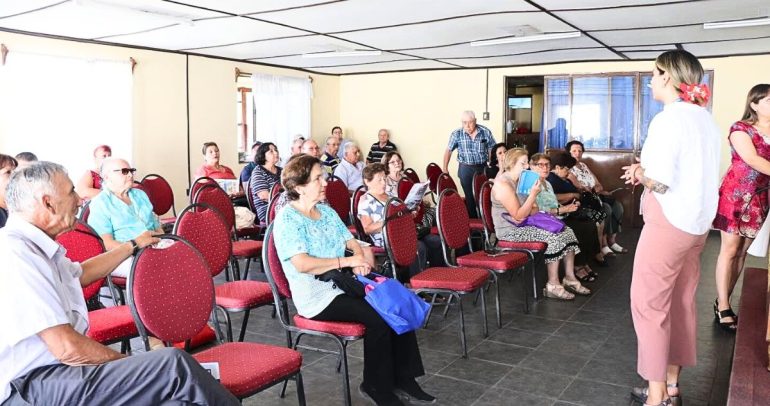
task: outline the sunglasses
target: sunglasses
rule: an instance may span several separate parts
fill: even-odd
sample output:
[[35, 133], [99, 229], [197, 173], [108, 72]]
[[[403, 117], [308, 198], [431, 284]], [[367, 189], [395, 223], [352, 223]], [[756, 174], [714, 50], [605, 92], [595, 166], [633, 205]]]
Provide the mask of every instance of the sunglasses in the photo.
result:
[[116, 169], [112, 171], [115, 172], [119, 172], [123, 175], [133, 174], [135, 173], [137, 169], [135, 168], [123, 168], [119, 169]]

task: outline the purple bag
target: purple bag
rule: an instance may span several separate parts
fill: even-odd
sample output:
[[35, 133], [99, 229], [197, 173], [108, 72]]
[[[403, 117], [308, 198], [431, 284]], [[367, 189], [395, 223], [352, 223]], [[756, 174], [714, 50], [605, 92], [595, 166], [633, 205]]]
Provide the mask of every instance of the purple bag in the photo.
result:
[[509, 213], [502, 213], [503, 219], [518, 227], [525, 227], [527, 226], [536, 227], [555, 234], [562, 232], [565, 227], [564, 223], [553, 215], [543, 212], [538, 212], [529, 216], [522, 222], [518, 223], [511, 217]]

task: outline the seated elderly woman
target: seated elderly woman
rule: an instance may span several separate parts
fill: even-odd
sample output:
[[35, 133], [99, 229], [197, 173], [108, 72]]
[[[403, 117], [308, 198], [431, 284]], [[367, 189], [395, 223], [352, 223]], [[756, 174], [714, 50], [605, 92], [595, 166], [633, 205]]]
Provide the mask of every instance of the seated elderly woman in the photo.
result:
[[[422, 362], [415, 333], [396, 334], [364, 299], [347, 295], [330, 281], [323, 281], [315, 277], [328, 271], [344, 267], [351, 267], [356, 274], [365, 275], [370, 272], [370, 265], [363, 256], [361, 248], [333, 209], [320, 203], [325, 197], [326, 180], [319, 159], [306, 155], [301, 155], [289, 161], [282, 174], [282, 180], [289, 202], [278, 214], [274, 224], [276, 248], [291, 289], [294, 303], [298, 314], [315, 320], [359, 322], [365, 324], [363, 381], [359, 390], [379, 405], [399, 405], [403, 404], [394, 392], [404, 393], [411, 398], [428, 402], [436, 400], [420, 388], [415, 378], [424, 374]], [[352, 252], [352, 256], [345, 256], [346, 248]]]
[[280, 161], [279, 153], [275, 144], [268, 142], [260, 145], [257, 150], [254, 159], [256, 165], [252, 173], [250, 181], [250, 191], [257, 216], [261, 222], [266, 222], [266, 214], [270, 192], [274, 185], [280, 182], [281, 170], [283, 169], [277, 165]]
[[[498, 239], [510, 241], [542, 241], [548, 244], [544, 257], [547, 266], [548, 280], [543, 292], [546, 297], [564, 300], [572, 300], [575, 296], [569, 290], [577, 294], [586, 295], [590, 294], [590, 290], [584, 287], [574, 275], [574, 257], [580, 250], [574, 232], [568, 226], [558, 233], [550, 232], [539, 227], [518, 225], [539, 211], [536, 201], [538, 195], [542, 189], [542, 182], [536, 182], [527, 196], [517, 194], [518, 181], [523, 170], [528, 169], [527, 151], [519, 147], [507, 151], [500, 165], [501, 172], [497, 177], [491, 192], [492, 208], [492, 217]], [[559, 261], [564, 260], [565, 276], [563, 282], [559, 284]]]
[[[134, 243], [137, 238], [163, 233], [158, 217], [154, 214], [152, 205], [147, 195], [141, 190], [133, 188], [135, 168], [130, 167], [127, 161], [116, 158], [106, 158], [102, 164], [101, 175], [103, 182], [103, 189], [90, 203], [90, 212], [87, 222], [101, 237], [107, 250], [111, 250], [126, 242]], [[128, 277], [133, 259], [132, 255], [127, 259], [112, 272], [113, 276]]]
[[[385, 205], [390, 197], [385, 190], [386, 181], [385, 166], [379, 163], [374, 163], [365, 167], [363, 171], [363, 179], [368, 191], [362, 196], [358, 206], [358, 211], [357, 215], [365, 232], [371, 239], [374, 245], [381, 247], [385, 247], [382, 231], [385, 220]], [[444, 266], [442, 255], [440, 238], [436, 235], [428, 234], [418, 240], [418, 258], [409, 268], [409, 276], [396, 274], [400, 280], [407, 281], [412, 276], [426, 268], [428, 260], [434, 266]]]
[[551, 174], [551, 158], [548, 154], [538, 153], [531, 156], [530, 167], [540, 175], [542, 187], [536, 201], [538, 208], [559, 218], [575, 233], [581, 252], [575, 255], [575, 275], [582, 282], [589, 282], [594, 281], [597, 275], [588, 264], [589, 255], [601, 255], [596, 225], [593, 221], [579, 216], [580, 201], [574, 198], [560, 200], [555, 193], [552, 185], [547, 179]]
[[[385, 166], [386, 172], [386, 185], [385, 190], [386, 194], [392, 197], [399, 197], [398, 190], [398, 182], [404, 175], [404, 163], [400, 154], [396, 151], [389, 151], [384, 154], [381, 163]], [[421, 222], [423, 227], [430, 227], [435, 226], [436, 220], [435, 207], [431, 207], [429, 203], [424, 200], [421, 204], [422, 216]], [[435, 266], [444, 266], [442, 265], [432, 265]]]
[[106, 158], [111, 157], [112, 151], [110, 147], [106, 145], [100, 145], [94, 149], [93, 153], [94, 165], [93, 169], [87, 170], [80, 178], [76, 186], [76, 191], [80, 197], [86, 200], [90, 200], [101, 192], [102, 179], [99, 172], [103, 161]]
[[5, 226], [8, 216], [7, 206], [5, 197], [6, 195], [6, 187], [9, 182], [11, 174], [17, 167], [18, 163], [14, 157], [8, 155], [0, 154], [0, 228]]
[[597, 178], [584, 162], [581, 162], [582, 157], [585, 150], [583, 143], [576, 140], [567, 143], [565, 147], [566, 151], [576, 160], [576, 164], [571, 168], [569, 179], [579, 190], [594, 192], [600, 196], [603, 204], [606, 215], [604, 226], [604, 232], [601, 239], [602, 251], [605, 255], [614, 255], [614, 253], [625, 253], [629, 251], [616, 242], [616, 237], [621, 225], [624, 213], [624, 209], [621, 203], [611, 197], [609, 192], [605, 190]]

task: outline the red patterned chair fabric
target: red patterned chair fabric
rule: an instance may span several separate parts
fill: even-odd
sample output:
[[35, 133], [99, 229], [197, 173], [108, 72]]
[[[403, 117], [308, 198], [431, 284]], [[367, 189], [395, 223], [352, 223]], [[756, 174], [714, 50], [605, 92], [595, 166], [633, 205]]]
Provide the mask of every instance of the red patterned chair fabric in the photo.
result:
[[402, 201], [406, 199], [411, 189], [415, 183], [409, 177], [403, 176], [398, 182], [397, 186], [397, 190], [398, 198]]
[[478, 206], [480, 190], [484, 182], [486, 182], [488, 179], [484, 172], [478, 172], [473, 175], [472, 185], [474, 201], [477, 202], [477, 216], [479, 210]]
[[166, 180], [164, 177], [156, 174], [149, 174], [144, 177], [141, 182], [148, 196], [153, 207], [153, 210], [156, 215], [161, 216], [165, 214], [170, 210], [171, 210], [175, 217], [174, 198], [173, 191], [170, 184]]
[[490, 255], [483, 251], [477, 251], [457, 258], [458, 265], [466, 267], [477, 267], [495, 270], [508, 270], [517, 268], [526, 265], [529, 258], [524, 252], [513, 252], [503, 255], [496, 254]]
[[[166, 237], [175, 240], [174, 244], [162, 249], [147, 247], [139, 253], [132, 268], [128, 293], [131, 309], [146, 346], [148, 332], [165, 342], [179, 342], [193, 338], [206, 324], [212, 309], [214, 289], [211, 273], [202, 255], [191, 244], [174, 235]], [[300, 404], [304, 403], [304, 390], [302, 386], [300, 370], [302, 358], [300, 353], [288, 348], [254, 343], [226, 343], [197, 353], [193, 355], [199, 362], [219, 362], [221, 383], [237, 397], [244, 398], [286, 379], [296, 377]]]
[[437, 181], [437, 194], [441, 194], [444, 190], [451, 189], [458, 190], [456, 184], [451, 176], [447, 173], [443, 173], [438, 176]]
[[447, 267], [431, 267], [413, 276], [410, 280], [413, 289], [446, 289], [461, 292], [472, 292], [484, 286], [489, 279], [489, 274], [486, 270], [478, 268], [459, 267], [455, 268]]
[[85, 201], [81, 207], [80, 211], [78, 215], [78, 219], [84, 223], [88, 224], [87, 223], [90, 212], [90, 201]]
[[296, 314], [293, 318], [295, 324], [298, 328], [324, 332], [335, 335], [345, 337], [362, 337], [365, 333], [365, 327], [363, 324], [352, 322], [339, 322], [319, 321], [306, 318]]
[[194, 199], [197, 192], [200, 188], [206, 185], [210, 185], [214, 186], [219, 187], [219, 184], [213, 179], [209, 177], [201, 177], [196, 179], [191, 186], [189, 194], [190, 199], [191, 203], [194, 203], [193, 199]]
[[89, 338], [106, 345], [130, 338], [138, 336], [137, 328], [128, 306], [122, 305], [95, 310], [88, 312], [89, 328], [86, 334]]
[[234, 281], [225, 283], [215, 286], [216, 304], [226, 309], [248, 309], [272, 303], [273, 299], [269, 285], [264, 282], [248, 280]]
[[[65, 256], [72, 261], [81, 263], [88, 259], [104, 253], [105, 249], [101, 239], [92, 228], [82, 221], [76, 221], [74, 229], [56, 236], [56, 241], [65, 248], [66, 252]], [[94, 297], [105, 283], [105, 277], [94, 282], [83, 288], [84, 297], [86, 301]]]
[[363, 196], [367, 191], [366, 185], [360, 185], [353, 193], [351, 199], [350, 205], [351, 205], [350, 209], [352, 224], [355, 229], [353, 233], [357, 238], [367, 242], [371, 243], [371, 240], [366, 234], [358, 216], [358, 207]]
[[420, 179], [419, 176], [415, 170], [411, 168], [407, 168], [403, 171], [403, 175], [410, 179], [412, 182], [416, 183], [420, 183]]
[[231, 200], [227, 194], [218, 186], [211, 185], [207, 184], [200, 187], [194, 195], [192, 203], [204, 203], [216, 209], [225, 221], [228, 230], [233, 230], [235, 225], [235, 215]]
[[282, 193], [284, 189], [280, 182], [276, 182], [273, 186], [270, 191], [268, 200], [270, 200]]
[[280, 199], [280, 194], [278, 194], [272, 197], [271, 197], [268, 203], [267, 210], [267, 216], [266, 220], [265, 225], [266, 226], [273, 222], [277, 213], [276, 209], [278, 200]]
[[532, 251], [545, 251], [548, 246], [546, 242], [531, 241], [525, 242], [517, 242], [501, 240], [497, 240], [497, 246], [501, 248], [514, 249], [522, 249]]
[[330, 176], [327, 180], [327, 184], [325, 192], [327, 202], [337, 213], [344, 223], [348, 224], [350, 220], [350, 215], [349, 211], [351, 206], [350, 198], [350, 194], [344, 182], [336, 176]]
[[432, 162], [427, 165], [426, 170], [426, 176], [429, 181], [429, 187], [432, 192], [437, 193], [437, 181], [439, 176], [444, 171], [435, 163]]
[[248, 182], [247, 180], [246, 190], [244, 190], [244, 193], [247, 199], [248, 206], [250, 210], [254, 213], [256, 213], [256, 209], [254, 203], [254, 197], [251, 191], [251, 180], [250, 176]]

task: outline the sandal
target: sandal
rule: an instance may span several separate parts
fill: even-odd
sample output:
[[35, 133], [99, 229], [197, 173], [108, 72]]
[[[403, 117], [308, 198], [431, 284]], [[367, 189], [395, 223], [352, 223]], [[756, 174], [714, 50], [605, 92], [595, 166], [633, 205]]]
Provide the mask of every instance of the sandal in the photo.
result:
[[[631, 396], [632, 400], [645, 405], [648, 397], [648, 387], [634, 387], [631, 392]], [[670, 404], [674, 406], [681, 406], [681, 394], [676, 395], [669, 395]], [[667, 384], [667, 388], [674, 388], [678, 389], [679, 385], [678, 383], [673, 383], [671, 384]]]
[[[579, 266], [575, 271], [575, 276], [581, 283], [585, 283], [592, 282], [596, 280], [595, 276], [590, 273], [594, 272], [585, 266]], [[581, 270], [583, 272], [581, 275]]]
[[546, 286], [543, 290], [543, 294], [545, 297], [562, 300], [574, 300], [575, 296], [571, 293], [566, 291], [562, 285], [554, 285], [546, 282]]
[[[715, 321], [723, 330], [731, 332], [735, 332], [737, 328], [737, 316], [730, 307], [726, 310], [718, 311], [718, 299], [716, 299], [713, 308], [715, 316]], [[724, 321], [728, 318], [732, 318], [732, 321]]]
[[624, 254], [628, 252], [629, 251], [625, 248], [616, 243], [613, 243], [609, 248], [616, 253]]
[[571, 281], [565, 278], [562, 282], [562, 286], [567, 290], [575, 294], [582, 295], [590, 295], [591, 291], [587, 288], [581, 285], [580, 281], [576, 280]]
[[609, 256], [611, 257], [615, 256], [615, 252], [609, 247], [607, 246], [605, 246], [601, 248], [601, 252], [605, 255], [605, 257]]

